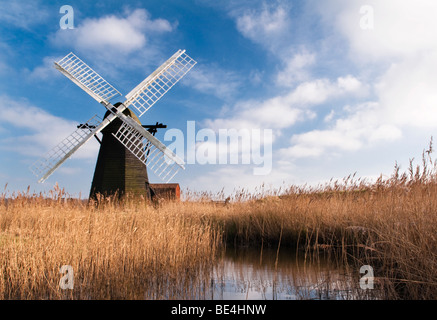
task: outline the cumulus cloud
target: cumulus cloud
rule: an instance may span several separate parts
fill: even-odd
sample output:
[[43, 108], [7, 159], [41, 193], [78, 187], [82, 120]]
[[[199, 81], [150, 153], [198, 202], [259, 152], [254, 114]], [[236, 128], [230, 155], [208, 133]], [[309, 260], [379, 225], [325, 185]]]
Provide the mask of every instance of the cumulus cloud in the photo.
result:
[[131, 12], [128, 11], [121, 17], [113, 15], [104, 16], [100, 18], [90, 18], [86, 19], [73, 30], [66, 32], [63, 30], [58, 30], [52, 40], [55, 44], [72, 46], [82, 51], [101, 52], [108, 50], [123, 54], [127, 54], [140, 49], [144, 48], [148, 41], [148, 37], [153, 34], [157, 34], [172, 31], [174, 27], [168, 20], [162, 19], [152, 19], [149, 13], [144, 9], [137, 9]]
[[395, 125], [386, 123], [382, 115], [380, 105], [376, 103], [365, 103], [351, 109], [345, 107], [344, 116], [336, 120], [332, 126], [326, 129], [316, 129], [308, 131], [304, 133], [293, 135], [290, 141], [291, 147], [280, 149], [280, 153], [283, 157], [290, 158], [318, 157], [323, 154], [336, 153], [340, 151], [350, 152], [359, 150], [364, 147], [370, 147], [373, 143], [382, 141], [391, 142], [400, 138], [402, 134], [401, 130]]
[[401, 62], [391, 65], [375, 84], [375, 89], [384, 112], [383, 116], [386, 121], [403, 127], [430, 128], [434, 128], [437, 121], [437, 93], [435, 88], [437, 87], [437, 76], [434, 71], [437, 67], [437, 50], [428, 53], [420, 54], [414, 59], [406, 58]]
[[0, 19], [3, 24], [9, 24], [23, 29], [30, 30], [34, 26], [39, 24], [46, 23], [49, 15], [48, 9], [38, 1], [26, 1], [26, 2], [15, 0], [10, 1], [0, 1]]
[[[0, 104], [0, 123], [4, 128], [4, 132], [3, 137], [0, 141], [0, 148], [6, 150], [19, 153], [24, 156], [37, 157], [41, 157], [47, 152], [57, 145], [62, 139], [68, 137], [76, 128], [77, 122], [55, 116], [31, 104], [25, 100], [21, 100], [13, 99], [8, 96], [1, 96], [2, 104]], [[96, 156], [98, 147], [95, 143], [88, 143], [74, 155], [78, 158], [92, 158]], [[10, 134], [8, 128], [13, 128], [13, 134]]]
[[[198, 146], [206, 150], [214, 150], [214, 155], [222, 156], [223, 151], [232, 157], [235, 152], [240, 154], [242, 158], [249, 156], [253, 150], [253, 145], [264, 146], [272, 150], [274, 141], [281, 135], [281, 131], [291, 127], [298, 122], [313, 119], [316, 115], [313, 109], [327, 101], [339, 97], [353, 95], [361, 91], [361, 81], [351, 76], [345, 76], [333, 81], [322, 79], [303, 83], [289, 93], [261, 101], [250, 100], [237, 103], [229, 112], [232, 116], [205, 120], [203, 125], [219, 133], [225, 129], [235, 129], [241, 136], [241, 141], [207, 141]], [[297, 137], [290, 142], [296, 145], [294, 149], [282, 150], [280, 156], [295, 157], [302, 156], [319, 156], [323, 151], [323, 147], [317, 144], [312, 146], [307, 140], [317, 141], [317, 136], [314, 132], [307, 136]], [[325, 141], [332, 140], [331, 144], [341, 145], [342, 133], [332, 132], [330, 138], [321, 131], [321, 135]], [[253, 139], [253, 130], [259, 130], [265, 135], [267, 129], [271, 130], [270, 137], [249, 142], [247, 140]], [[247, 133], [246, 143], [244, 143], [245, 137], [243, 133]]]
[[361, 28], [360, 24], [362, 3], [343, 0], [330, 0], [322, 3], [314, 2], [326, 26], [334, 28], [347, 44], [349, 59], [359, 68], [361, 73], [367, 75], [367, 84], [360, 83], [353, 77], [338, 79], [337, 85], [345, 90], [354, 90], [365, 87], [374, 94], [372, 101], [361, 101], [340, 110], [333, 110], [324, 118], [328, 128], [314, 128], [302, 133], [293, 135], [290, 141], [291, 146], [282, 148], [280, 152], [284, 158], [318, 157], [322, 155], [356, 151], [382, 143], [405, 139], [403, 132], [409, 128], [419, 131], [434, 127], [437, 120], [437, 95], [435, 91], [437, 77], [433, 71], [437, 66], [437, 41], [431, 32], [437, 28], [437, 23], [432, 14], [437, 8], [437, 2], [422, 0], [413, 2], [408, 0], [367, 1], [374, 14], [374, 28], [367, 30]]
[[279, 5], [270, 5], [265, 4], [260, 10], [248, 10], [236, 18], [237, 29], [246, 37], [257, 43], [270, 46], [275, 46], [276, 42], [290, 26], [290, 19], [286, 7]]
[[309, 69], [316, 63], [316, 54], [307, 49], [305, 45], [297, 46], [293, 39], [295, 35], [297, 21], [293, 21], [291, 17], [292, 6], [283, 2], [274, 2], [270, 3], [265, 3], [257, 9], [231, 11], [230, 15], [235, 19], [237, 29], [242, 35], [263, 48], [276, 58], [279, 63], [277, 75], [275, 77], [275, 83], [280, 86], [291, 87], [301, 81], [305, 81], [310, 79]]
[[290, 87], [299, 82], [305, 81], [310, 78], [310, 74], [308, 69], [315, 64], [316, 60], [316, 56], [314, 53], [304, 52], [299, 52], [293, 55], [291, 52], [290, 56], [285, 56], [281, 58], [283, 62], [279, 71], [276, 76], [276, 83], [281, 86]]
[[191, 71], [189, 75], [182, 83], [206, 94], [211, 94], [224, 100], [234, 97], [242, 83], [240, 77], [235, 72], [227, 70], [221, 69], [216, 65], [199, 64]]
[[38, 66], [31, 70], [24, 70], [25, 73], [28, 78], [32, 80], [47, 80], [60, 76], [60, 73], [54, 67], [54, 63], [55, 61], [59, 61], [62, 57], [58, 57], [48, 56], [49, 57], [44, 57], [43, 60], [42, 64]]
[[[48, 37], [49, 43], [55, 47], [60, 48], [64, 54], [72, 51], [99, 73], [113, 79], [118, 78], [124, 82], [126, 72], [132, 73], [140, 71], [145, 73], [153, 71], [157, 64], [164, 62], [161, 39], [164, 34], [171, 32], [177, 27], [177, 22], [173, 22], [160, 18], [153, 18], [146, 9], [127, 9], [118, 15], [111, 14], [93, 18], [87, 18], [79, 21], [75, 28], [66, 30], [59, 29]], [[48, 70], [45, 58], [42, 64], [30, 72], [35, 77], [44, 77], [50, 74]], [[129, 89], [132, 83], [124, 83]]]
[[312, 107], [322, 104], [331, 99], [338, 98], [344, 96], [357, 94], [362, 92], [362, 86], [359, 80], [350, 75], [345, 77], [340, 77], [335, 81], [331, 81], [327, 79], [319, 79], [302, 83], [289, 93], [277, 96], [261, 101], [248, 100], [237, 103], [230, 113], [233, 115], [227, 118], [210, 119], [205, 121], [205, 125], [210, 128], [217, 130], [221, 128], [267, 128], [282, 129], [289, 128], [297, 122], [307, 119], [312, 119], [315, 115]]
[[[334, 26], [348, 41], [352, 54], [364, 59], [383, 59], [404, 58], [408, 56], [415, 56], [419, 52], [437, 49], [434, 32], [437, 27], [437, 22], [435, 18], [435, 13], [437, 9], [437, 2], [430, 0], [419, 0], [415, 1], [407, 0], [371, 0], [364, 2], [341, 0], [329, 0], [317, 5], [326, 23]], [[373, 19], [374, 25], [373, 29], [365, 30], [361, 27], [360, 22], [365, 13], [360, 13], [360, 8], [365, 5], [373, 9]]]
[[237, 103], [233, 110], [233, 115], [226, 119], [218, 119], [207, 121], [208, 126], [221, 127], [240, 125], [240, 127], [270, 127], [280, 129], [289, 128], [297, 122], [315, 118], [317, 114], [312, 108], [338, 98], [350, 96], [366, 96], [370, 88], [353, 75], [340, 76], [335, 79], [313, 77], [311, 69], [322, 62], [317, 60], [317, 55], [302, 45], [296, 46], [296, 42], [290, 41], [290, 37], [293, 33], [293, 26], [296, 22], [291, 19], [291, 6], [287, 5], [282, 2], [277, 2], [272, 4], [264, 4], [257, 9], [241, 10], [230, 13], [236, 20], [237, 30], [244, 36], [261, 46], [275, 56], [278, 62], [278, 69], [274, 76], [275, 84], [281, 87], [292, 89], [287, 93], [280, 94], [262, 101], [245, 101]]

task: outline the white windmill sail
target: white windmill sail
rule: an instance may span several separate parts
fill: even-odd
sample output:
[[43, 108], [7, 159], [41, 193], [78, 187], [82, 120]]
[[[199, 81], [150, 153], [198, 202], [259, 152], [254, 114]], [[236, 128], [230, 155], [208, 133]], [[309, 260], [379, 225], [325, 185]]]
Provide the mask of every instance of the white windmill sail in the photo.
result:
[[37, 182], [43, 182], [66, 160], [81, 146], [96, 134], [98, 130], [97, 130], [101, 125], [101, 119], [96, 115], [85, 123], [81, 128], [74, 131], [73, 133], [63, 140], [43, 157], [33, 164], [30, 168], [35, 175], [41, 179]]
[[66, 138], [63, 140], [43, 157], [33, 164], [30, 168], [33, 173], [39, 178], [39, 183], [43, 182], [63, 163], [69, 158], [82, 146], [94, 136], [98, 134], [102, 130], [117, 117], [113, 114], [110, 114], [109, 116], [102, 120], [96, 115], [89, 120], [83, 125]]
[[108, 101], [121, 93], [112, 86], [90, 67], [75, 55], [71, 53], [55, 63], [55, 67], [67, 77], [105, 107], [112, 112], [102, 120], [95, 116], [56, 146], [44, 157], [31, 166], [31, 171], [40, 178], [38, 182], [43, 182], [64, 162], [70, 157], [83, 145], [118, 117], [122, 121], [122, 125], [114, 136], [131, 152], [154, 172], [164, 180], [170, 181], [179, 170], [184, 168], [184, 162], [156, 138], [130, 117], [122, 113], [127, 107], [132, 106], [142, 115], [187, 73], [196, 63], [196, 62], [187, 55], [184, 50], [178, 50], [175, 54], [130, 92], [126, 97], [126, 101], [116, 108]]
[[59, 61], [55, 63], [55, 67], [68, 78], [71, 80], [86, 92], [97, 101], [106, 105], [110, 99], [118, 95], [122, 94], [105, 80], [96, 72], [79, 58], [71, 52]]
[[181, 159], [144, 128], [129, 116], [121, 115], [123, 122], [117, 132], [112, 134], [133, 154], [145, 165], [164, 181], [169, 182], [177, 173], [180, 169], [184, 169], [184, 161]]
[[154, 103], [155, 103], [171, 88], [197, 63], [185, 53], [185, 50], [178, 50], [175, 54], [130, 92], [126, 96], [126, 100], [124, 104], [128, 107], [134, 107], [138, 113], [139, 118], [140, 117], [151, 108]]

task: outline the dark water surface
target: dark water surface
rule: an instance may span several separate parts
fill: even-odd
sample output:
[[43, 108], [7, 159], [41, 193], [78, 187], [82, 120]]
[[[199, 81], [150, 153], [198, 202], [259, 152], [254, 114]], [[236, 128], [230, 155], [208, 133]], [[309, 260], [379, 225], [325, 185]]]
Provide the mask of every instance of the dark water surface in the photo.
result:
[[325, 257], [319, 255], [316, 260], [301, 253], [297, 256], [295, 251], [281, 249], [278, 254], [277, 249], [263, 249], [261, 254], [261, 249], [232, 249], [228, 248], [219, 263], [214, 269], [210, 286], [206, 293], [205, 299], [220, 300], [249, 300], [253, 299], [284, 300], [317, 299], [325, 300], [336, 299], [368, 299], [368, 290], [360, 289], [359, 282], [360, 275], [359, 270], [354, 270], [349, 267], [339, 266]]

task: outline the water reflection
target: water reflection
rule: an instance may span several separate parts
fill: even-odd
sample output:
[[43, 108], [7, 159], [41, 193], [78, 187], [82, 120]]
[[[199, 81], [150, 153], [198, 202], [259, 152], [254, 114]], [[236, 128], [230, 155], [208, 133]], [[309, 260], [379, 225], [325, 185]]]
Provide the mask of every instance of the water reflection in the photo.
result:
[[362, 299], [369, 298], [369, 291], [359, 289], [359, 269], [355, 277], [352, 271], [344, 267], [337, 266], [321, 255], [316, 259], [309, 259], [290, 250], [280, 250], [278, 255], [275, 249], [264, 250], [242, 249], [227, 249], [218, 265], [214, 268], [209, 290], [207, 290], [207, 299], [222, 300], [233, 300], [270, 299], [281, 300], [317, 299], [327, 300], [332, 299]]

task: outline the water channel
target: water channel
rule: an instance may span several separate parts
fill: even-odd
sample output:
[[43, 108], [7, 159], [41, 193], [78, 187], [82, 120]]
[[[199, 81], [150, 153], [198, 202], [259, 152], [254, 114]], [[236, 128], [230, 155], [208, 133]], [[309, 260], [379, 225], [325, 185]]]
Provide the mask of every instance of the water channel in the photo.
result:
[[372, 299], [367, 290], [360, 289], [359, 283], [360, 275], [359, 270], [344, 266], [340, 267], [329, 259], [320, 255], [315, 259], [305, 258], [301, 252], [298, 256], [295, 251], [270, 249], [232, 249], [228, 248], [218, 264], [214, 269], [210, 285], [206, 293], [205, 299], [216, 300], [250, 300], [254, 299], [281, 300], [291, 300], [314, 299], [320, 300], [365, 299]]

